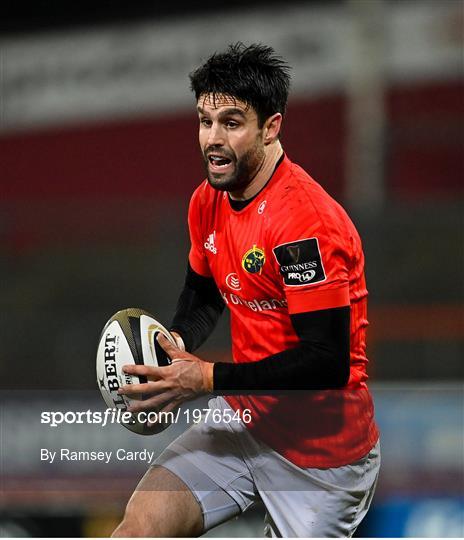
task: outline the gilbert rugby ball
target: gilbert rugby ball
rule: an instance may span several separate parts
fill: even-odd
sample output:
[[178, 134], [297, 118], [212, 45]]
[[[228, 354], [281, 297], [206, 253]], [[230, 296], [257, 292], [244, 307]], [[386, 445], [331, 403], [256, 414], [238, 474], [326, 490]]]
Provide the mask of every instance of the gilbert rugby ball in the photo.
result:
[[[148, 313], [142, 309], [130, 308], [118, 312], [109, 319], [104, 328], [100, 337], [97, 353], [96, 363], [97, 383], [103, 398], [108, 407], [126, 412], [132, 400], [126, 395], [120, 395], [116, 392], [121, 386], [148, 382], [146, 377], [127, 374], [122, 371], [122, 365], [131, 364], [153, 366], [168, 366], [171, 361], [156, 339], [159, 333], [164, 334], [171, 343], [176, 344], [169, 331]], [[159, 422], [149, 427], [140, 414], [135, 413], [130, 416], [130, 421], [121, 423], [128, 429], [139, 434], [148, 435], [161, 432], [169, 426], [169, 422]]]

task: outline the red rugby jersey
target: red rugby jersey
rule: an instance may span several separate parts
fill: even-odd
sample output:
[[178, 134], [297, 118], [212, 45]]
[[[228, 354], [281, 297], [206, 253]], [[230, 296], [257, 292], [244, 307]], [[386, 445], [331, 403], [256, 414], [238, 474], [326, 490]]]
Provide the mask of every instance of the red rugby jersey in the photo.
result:
[[367, 387], [365, 340], [367, 323], [367, 292], [364, 275], [364, 259], [359, 235], [345, 211], [301, 168], [285, 157], [264, 189], [241, 211], [232, 210], [227, 193], [214, 190], [206, 180], [194, 191], [189, 208], [189, 226], [191, 241], [189, 261], [196, 273], [213, 278], [231, 314], [232, 351], [234, 363], [253, 362], [297, 345], [299, 341], [288, 315], [351, 305], [351, 321], [350, 378], [346, 388], [339, 390], [311, 391], [268, 396], [260, 395], [225, 396], [235, 410], [250, 409], [252, 420], [248, 427], [252, 434], [298, 466], [324, 468], [341, 466], [359, 459], [369, 451], [378, 439], [378, 431], [374, 420], [373, 403]]

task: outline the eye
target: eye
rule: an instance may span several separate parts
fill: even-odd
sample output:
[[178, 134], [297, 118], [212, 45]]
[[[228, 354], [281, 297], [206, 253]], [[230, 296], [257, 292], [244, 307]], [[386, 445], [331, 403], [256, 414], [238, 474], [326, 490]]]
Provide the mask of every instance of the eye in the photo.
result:
[[200, 118], [200, 124], [205, 127], [210, 127], [212, 123], [210, 119], [206, 118]]
[[238, 127], [239, 125], [239, 123], [237, 121], [233, 120], [227, 120], [226, 123], [225, 123], [228, 128], [233, 129]]

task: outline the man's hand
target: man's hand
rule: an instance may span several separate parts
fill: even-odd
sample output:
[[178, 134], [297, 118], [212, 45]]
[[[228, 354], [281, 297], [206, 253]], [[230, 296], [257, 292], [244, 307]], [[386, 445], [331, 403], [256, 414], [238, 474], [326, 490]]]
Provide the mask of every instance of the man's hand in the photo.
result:
[[146, 399], [133, 401], [128, 411], [135, 412], [152, 410], [170, 412], [183, 402], [212, 391], [213, 385], [213, 364], [203, 361], [197, 357], [182, 350], [170, 343], [163, 335], [159, 333], [158, 342], [172, 360], [172, 364], [164, 367], [156, 367], [140, 365], [127, 365], [123, 367], [124, 372], [134, 375], [141, 375], [147, 377], [148, 383], [125, 385], [119, 389], [118, 393], [128, 395], [135, 399], [134, 394], [141, 395]]

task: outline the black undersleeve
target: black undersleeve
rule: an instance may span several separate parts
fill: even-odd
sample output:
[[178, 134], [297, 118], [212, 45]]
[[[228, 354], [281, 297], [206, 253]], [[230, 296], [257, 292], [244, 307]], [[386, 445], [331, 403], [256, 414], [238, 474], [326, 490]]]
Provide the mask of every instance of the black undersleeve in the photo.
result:
[[213, 279], [202, 276], [193, 271], [189, 263], [188, 265], [185, 283], [177, 304], [176, 310], [170, 330], [178, 332], [181, 336], [183, 340], [187, 351], [192, 352], [198, 348], [209, 336], [214, 329], [225, 306], [222, 298]]
[[[342, 307], [291, 315], [291, 320], [300, 343], [297, 347], [283, 351], [255, 362], [239, 363], [216, 363], [214, 367], [214, 392], [230, 394], [256, 393], [268, 393], [272, 391], [327, 389], [343, 387], [348, 382], [350, 367], [350, 307]], [[183, 339], [187, 351], [193, 352], [204, 342], [211, 333], [224, 309], [224, 303], [213, 279], [204, 277], [194, 272], [189, 263], [184, 287], [179, 299], [171, 330], [179, 333]]]
[[214, 367], [214, 393], [239, 394], [267, 393], [271, 391], [308, 390], [341, 388], [347, 384], [349, 376], [350, 366], [349, 346], [350, 340], [350, 307], [343, 307], [292, 315], [291, 319], [296, 332], [302, 343], [297, 347], [283, 351], [256, 362], [240, 363], [216, 363]]

